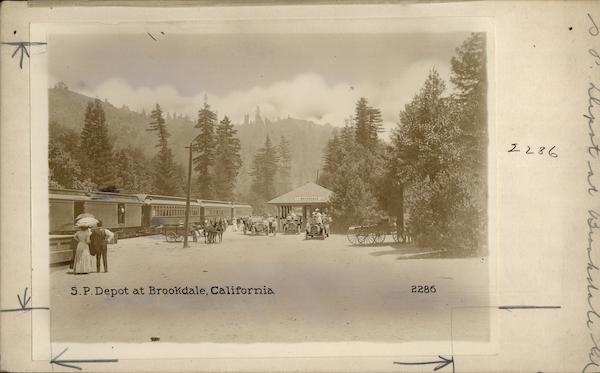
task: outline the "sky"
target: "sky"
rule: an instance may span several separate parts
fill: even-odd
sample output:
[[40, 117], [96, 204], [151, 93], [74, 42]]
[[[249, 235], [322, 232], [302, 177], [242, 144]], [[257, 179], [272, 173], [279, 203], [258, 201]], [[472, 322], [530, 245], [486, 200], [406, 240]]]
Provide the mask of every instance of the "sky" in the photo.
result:
[[463, 32], [452, 33], [384, 34], [195, 34], [152, 35], [156, 40], [144, 33], [123, 35], [51, 35], [49, 39], [49, 67], [50, 85], [62, 80], [74, 91], [109, 101], [117, 107], [125, 105], [133, 110], [149, 112], [158, 102], [165, 112], [186, 114], [195, 119], [206, 94], [209, 104], [220, 116], [227, 115], [236, 123], [242, 122], [245, 114], [253, 115], [258, 105], [263, 116], [271, 119], [291, 117], [339, 126], [344, 126], [344, 119], [352, 115], [356, 101], [365, 96], [371, 105], [380, 109], [387, 129], [396, 125], [399, 113], [420, 89], [429, 71], [434, 67], [447, 82], [450, 74], [450, 60], [456, 49], [470, 34]]

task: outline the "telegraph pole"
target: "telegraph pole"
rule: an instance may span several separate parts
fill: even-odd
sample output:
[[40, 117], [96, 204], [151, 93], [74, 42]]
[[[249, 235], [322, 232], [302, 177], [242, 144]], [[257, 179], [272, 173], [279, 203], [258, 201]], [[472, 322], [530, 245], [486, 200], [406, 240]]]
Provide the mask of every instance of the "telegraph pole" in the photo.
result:
[[189, 248], [188, 241], [188, 229], [190, 210], [190, 204], [191, 186], [192, 164], [192, 159], [193, 141], [189, 146], [189, 152], [188, 173], [187, 188], [186, 205], [185, 212], [184, 231], [184, 235], [183, 248]]

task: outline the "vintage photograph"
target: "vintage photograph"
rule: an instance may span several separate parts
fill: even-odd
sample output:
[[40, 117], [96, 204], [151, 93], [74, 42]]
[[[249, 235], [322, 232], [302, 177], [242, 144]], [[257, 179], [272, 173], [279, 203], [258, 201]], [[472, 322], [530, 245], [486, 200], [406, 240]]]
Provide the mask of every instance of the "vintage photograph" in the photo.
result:
[[469, 322], [468, 332], [452, 335], [450, 317], [452, 308], [489, 305], [488, 188], [488, 33], [467, 31], [384, 33], [174, 33], [157, 30], [136, 33], [48, 34], [48, 162], [51, 337], [54, 342], [199, 343], [400, 342], [458, 339], [479, 342], [490, 340], [490, 314], [481, 312]]

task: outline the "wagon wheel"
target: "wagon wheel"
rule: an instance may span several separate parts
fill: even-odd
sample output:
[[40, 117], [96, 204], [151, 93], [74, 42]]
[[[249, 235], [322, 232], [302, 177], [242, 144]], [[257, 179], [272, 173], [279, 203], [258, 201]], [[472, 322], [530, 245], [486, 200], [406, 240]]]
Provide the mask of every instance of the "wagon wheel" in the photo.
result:
[[374, 243], [381, 244], [385, 242], [386, 234], [382, 232], [375, 232], [374, 234], [373, 232], [372, 238], [374, 242]]
[[370, 242], [370, 235], [368, 232], [364, 231], [359, 231], [358, 233], [357, 231], [356, 237], [359, 244], [369, 244]]
[[176, 242], [177, 240], [177, 235], [173, 232], [169, 232], [166, 234], [166, 238], [167, 242]]
[[357, 233], [356, 235], [355, 231], [357, 230], [349, 228], [346, 236], [349, 242], [353, 245], [359, 245]]
[[367, 239], [366, 243], [369, 244], [373, 244], [377, 243], [379, 233], [377, 232], [370, 232]]

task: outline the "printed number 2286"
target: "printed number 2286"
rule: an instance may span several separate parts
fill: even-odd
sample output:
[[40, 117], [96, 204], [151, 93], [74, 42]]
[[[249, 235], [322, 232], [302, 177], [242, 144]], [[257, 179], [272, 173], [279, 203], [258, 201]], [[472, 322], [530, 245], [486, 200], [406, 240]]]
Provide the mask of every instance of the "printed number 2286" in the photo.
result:
[[436, 293], [437, 289], [436, 291], [435, 285], [428, 286], [426, 285], [412, 285], [411, 290], [412, 293]]

